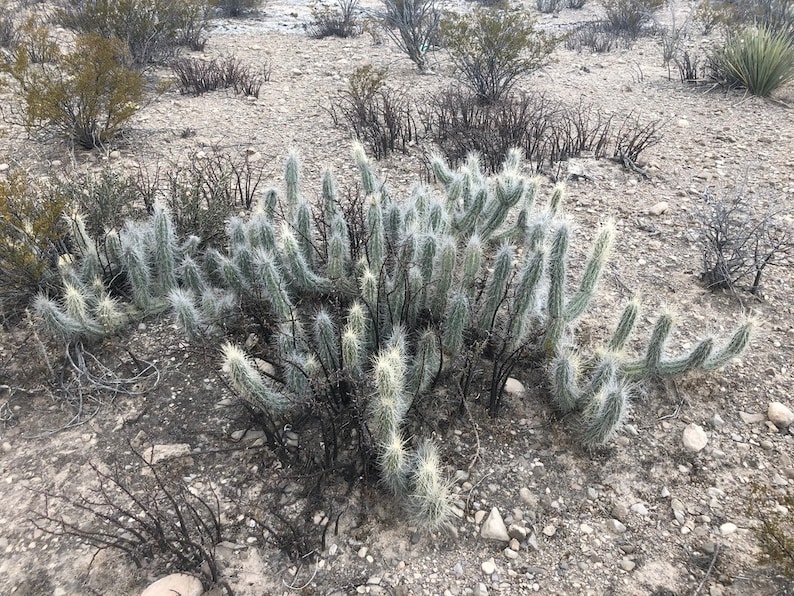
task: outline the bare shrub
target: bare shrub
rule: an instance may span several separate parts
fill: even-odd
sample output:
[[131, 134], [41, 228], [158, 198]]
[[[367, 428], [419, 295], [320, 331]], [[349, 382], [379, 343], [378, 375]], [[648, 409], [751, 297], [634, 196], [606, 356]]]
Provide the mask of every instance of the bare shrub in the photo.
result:
[[558, 12], [562, 6], [563, 3], [562, 0], [536, 0], [536, 7], [539, 12], [545, 14], [550, 14]]
[[630, 38], [635, 39], [640, 36], [649, 24], [653, 22], [653, 13], [664, 5], [666, 0], [601, 0], [606, 14], [605, 19], [609, 28]]
[[405, 151], [409, 143], [417, 138], [417, 132], [409, 99], [402, 93], [385, 86], [386, 71], [368, 66], [356, 70], [351, 74], [347, 88], [339, 93], [330, 111], [335, 126], [345, 121], [360, 141], [370, 148], [377, 160], [396, 150]]
[[697, 54], [691, 54], [686, 50], [680, 57], [674, 58], [679, 72], [680, 79], [682, 83], [698, 83], [705, 79], [704, 71], [704, 67], [701, 63], [700, 58]]
[[222, 16], [235, 18], [240, 17], [248, 13], [256, 10], [261, 4], [263, 0], [213, 0], [213, 4]]
[[601, 21], [584, 23], [577, 27], [565, 37], [565, 44], [567, 49], [579, 52], [587, 50], [593, 53], [607, 53], [616, 47], [621, 38], [620, 35], [602, 22]]
[[707, 287], [728, 289], [735, 293], [743, 289], [754, 295], [760, 295], [762, 288], [762, 275], [769, 266], [790, 266], [794, 264], [794, 235], [790, 224], [785, 223], [780, 212], [773, 209], [760, 210], [754, 207], [744, 188], [740, 184], [733, 192], [716, 195], [708, 188], [701, 196], [702, 202], [698, 216], [703, 257], [701, 278]]
[[338, 8], [334, 10], [326, 5], [312, 8], [312, 22], [304, 26], [310, 37], [318, 39], [329, 37], [347, 38], [359, 35], [363, 32], [363, 27], [358, 22], [356, 17], [359, 10], [359, 0], [337, 0]]
[[18, 39], [18, 32], [11, 14], [5, 12], [0, 15], [0, 48], [10, 49], [16, 46]]
[[261, 73], [257, 73], [234, 57], [230, 56], [219, 60], [213, 59], [209, 61], [191, 58], [179, 59], [172, 63], [171, 68], [179, 80], [180, 90], [183, 94], [199, 95], [220, 89], [232, 88], [237, 94], [258, 97], [262, 84], [269, 79], [269, 67], [265, 68]]
[[420, 71], [426, 71], [428, 67], [428, 52], [438, 43], [441, 14], [436, 5], [435, 0], [383, 0], [384, 9], [375, 13], [388, 35], [402, 52], [404, 52]]

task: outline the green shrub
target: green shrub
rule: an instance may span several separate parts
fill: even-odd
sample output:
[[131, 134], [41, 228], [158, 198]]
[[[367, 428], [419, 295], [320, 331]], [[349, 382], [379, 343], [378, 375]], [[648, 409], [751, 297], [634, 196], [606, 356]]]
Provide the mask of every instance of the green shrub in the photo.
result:
[[665, 0], [601, 0], [605, 11], [605, 21], [608, 27], [614, 31], [625, 35], [631, 39], [635, 39], [640, 36], [647, 25], [653, 22], [653, 13], [665, 5]]
[[533, 21], [523, 12], [500, 9], [475, 8], [470, 14], [462, 15], [447, 13], [442, 21], [441, 30], [443, 44], [463, 81], [483, 103], [494, 103], [510, 92], [519, 77], [538, 69], [544, 64], [556, 44], [557, 40], [535, 29]]
[[768, 96], [781, 86], [794, 79], [794, 42], [790, 36], [784, 32], [775, 32], [768, 28], [763, 26], [747, 28], [737, 33], [730, 34], [723, 45], [712, 52], [709, 59], [712, 78], [727, 86], [746, 88], [751, 94], [764, 97]]
[[46, 24], [38, 18], [34, 16], [30, 16], [16, 31], [16, 42], [12, 47], [12, 53], [24, 53], [28, 58], [31, 63], [48, 63], [53, 61], [59, 56], [59, 50], [57, 45], [53, 39]]
[[108, 39], [122, 40], [127, 46], [127, 65], [139, 68], [155, 63], [160, 63], [175, 55], [182, 44], [194, 49], [202, 45], [210, 9], [204, 0], [74, 0], [57, 13], [57, 20], [62, 26], [84, 35], [98, 35]]
[[63, 221], [63, 215], [66, 204], [65, 198], [59, 194], [42, 192], [40, 185], [34, 184], [23, 172], [17, 171], [0, 180], [0, 235], [3, 239], [0, 245], [0, 313], [4, 322], [9, 318], [13, 319], [27, 307], [31, 297], [37, 292], [57, 283], [56, 270], [59, 256], [68, 252], [64, 243], [66, 228]]
[[86, 149], [102, 146], [115, 136], [136, 112], [143, 97], [144, 80], [140, 74], [124, 66], [126, 51], [124, 45], [116, 40], [108, 40], [97, 35], [77, 37], [74, 51], [68, 54], [59, 54], [52, 65], [33, 65], [25, 51], [17, 52], [12, 61], [6, 61], [0, 67], [12, 76], [17, 84], [15, 92], [24, 104], [24, 123], [27, 130], [44, 129], [53, 131], [79, 146]]

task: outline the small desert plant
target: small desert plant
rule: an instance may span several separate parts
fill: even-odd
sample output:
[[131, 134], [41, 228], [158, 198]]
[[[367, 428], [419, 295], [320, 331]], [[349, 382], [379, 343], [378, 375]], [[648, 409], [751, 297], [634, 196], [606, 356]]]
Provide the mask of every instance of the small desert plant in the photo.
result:
[[40, 186], [35, 184], [22, 171], [14, 171], [9, 175], [0, 180], [0, 236], [4, 239], [0, 244], [0, 312], [3, 321], [15, 317], [22, 312], [33, 295], [51, 286], [57, 279], [57, 265], [60, 256], [68, 252], [66, 244], [66, 227], [62, 219], [66, 204], [65, 197], [53, 192], [43, 192]]
[[59, 50], [57, 45], [51, 35], [47, 24], [40, 19], [34, 16], [30, 16], [16, 31], [16, 42], [11, 50], [15, 53], [24, 53], [29, 61], [35, 64], [48, 63], [53, 61], [59, 56]]
[[659, 34], [659, 43], [662, 49], [662, 56], [663, 64], [668, 70], [668, 79], [670, 75], [670, 64], [680, 52], [684, 41], [686, 39], [691, 17], [691, 13], [682, 23], [677, 24], [675, 12], [675, 7], [671, 2], [670, 9], [671, 25], [668, 27], [661, 28]]
[[32, 65], [25, 51], [17, 52], [13, 59], [0, 65], [17, 83], [15, 92], [24, 103], [24, 125], [29, 131], [43, 129], [50, 130], [86, 149], [102, 146], [115, 136], [136, 112], [143, 97], [143, 76], [124, 66], [126, 51], [124, 45], [116, 40], [109, 40], [97, 35], [77, 37], [75, 48], [71, 53], [58, 56], [52, 65]]
[[338, 126], [342, 120], [350, 127], [358, 140], [370, 148], [377, 160], [396, 150], [405, 151], [409, 143], [416, 139], [417, 133], [410, 102], [403, 94], [385, 86], [386, 71], [368, 65], [358, 69], [351, 74], [346, 89], [339, 92], [330, 110], [334, 124]]
[[[15, 25], [13, 16], [4, 10], [0, 17], [0, 48], [9, 50], [16, 46], [19, 36], [17, 28]], [[4, 8], [4, 4], [0, 4], [0, 9]]]
[[580, 52], [584, 50], [588, 50], [593, 53], [606, 53], [611, 51], [622, 37], [603, 22], [589, 22], [578, 26], [565, 37], [565, 44], [568, 49]]
[[614, 31], [626, 36], [630, 39], [635, 39], [642, 34], [647, 25], [653, 22], [653, 13], [665, 4], [665, 0], [601, 0], [605, 11], [605, 18], [607, 26]]
[[768, 96], [781, 86], [794, 79], [794, 42], [786, 32], [775, 32], [765, 26], [747, 28], [737, 33], [730, 33], [722, 46], [712, 52], [709, 59], [711, 77], [725, 86], [746, 88], [749, 93], [763, 97]]
[[468, 86], [483, 103], [494, 103], [510, 92], [519, 77], [535, 71], [546, 62], [557, 40], [535, 29], [533, 21], [524, 13], [508, 11], [500, 8], [489, 9], [475, 8], [470, 14], [463, 16], [452, 13], [445, 15], [441, 27], [443, 43], [464, 84]]
[[437, 8], [435, 0], [383, 0], [384, 9], [375, 13], [389, 36], [401, 51], [405, 53], [420, 71], [426, 71], [428, 67], [428, 53], [438, 42], [441, 13]]
[[691, 14], [694, 21], [699, 27], [703, 35], [709, 35], [716, 27], [729, 24], [733, 19], [733, 12], [729, 4], [720, 2], [717, 0], [701, 0]]
[[202, 46], [207, 25], [207, 6], [200, 0], [189, 0], [185, 2], [174, 0], [73, 0], [57, 13], [57, 21], [63, 26], [80, 34], [98, 35], [107, 38], [121, 40], [127, 47], [127, 65], [142, 68], [154, 63], [160, 63], [171, 58], [178, 52], [180, 45], [187, 45], [193, 49]]
[[559, 11], [563, 4], [562, 0], [536, 0], [536, 7], [539, 12], [545, 14], [549, 14], [554, 13]]
[[179, 59], [172, 63], [171, 68], [178, 78], [181, 92], [188, 94], [198, 95], [220, 89], [232, 88], [236, 93], [248, 96], [258, 97], [262, 84], [269, 79], [269, 68], [267, 67], [260, 73], [256, 73], [233, 56], [222, 59], [204, 60], [200, 59], [186, 58]]
[[709, 190], [702, 195], [703, 203], [698, 215], [703, 256], [701, 278], [708, 288], [723, 288], [732, 290], [745, 289], [754, 295], [760, 295], [762, 288], [762, 276], [768, 267], [794, 265], [794, 231], [773, 211], [763, 211], [754, 209], [742, 186], [738, 185], [732, 193], [716, 195]]
[[359, 7], [359, 0], [338, 0], [338, 8], [334, 10], [327, 5], [315, 6], [312, 10], [312, 22], [305, 27], [310, 37], [318, 39], [329, 37], [349, 38], [362, 34], [363, 27], [358, 23], [356, 18]]
[[[756, 527], [754, 533], [761, 546], [761, 554], [759, 558], [761, 563], [780, 567], [785, 577], [788, 581], [794, 580], [794, 524], [791, 520], [790, 513], [794, 508], [794, 498], [791, 494], [777, 495], [770, 487], [763, 485], [753, 485], [747, 513], [752, 519], [760, 521], [760, 526]], [[774, 512], [770, 511], [774, 506]]]
[[685, 50], [680, 57], [674, 58], [679, 71], [679, 75], [682, 83], [698, 83], [704, 79], [704, 67], [701, 62], [700, 57], [696, 54], [692, 54]]
[[213, 0], [213, 5], [219, 12], [222, 16], [236, 18], [256, 10], [261, 4], [263, 0]]

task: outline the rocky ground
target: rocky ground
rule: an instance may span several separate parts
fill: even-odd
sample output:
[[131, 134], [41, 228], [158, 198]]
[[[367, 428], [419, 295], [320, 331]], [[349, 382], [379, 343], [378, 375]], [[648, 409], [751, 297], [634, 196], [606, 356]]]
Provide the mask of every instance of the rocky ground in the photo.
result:
[[[41, 513], [73, 515], [56, 495], [77, 497], [97, 485], [92, 463], [107, 471], [117, 463], [133, 486], [143, 485], [142, 464], [131, 449], [156, 459], [198, 493], [218, 495], [224, 535], [215, 552], [222, 581], [237, 595], [286, 594], [691, 594], [730, 595], [791, 593], [792, 587], [774, 566], [761, 565], [760, 518], [791, 518], [782, 501], [794, 493], [794, 436], [791, 431], [794, 334], [791, 268], [778, 267], [766, 273], [762, 302], [708, 291], [701, 286], [697, 212], [705, 187], [728, 191], [744, 184], [758, 206], [781, 206], [790, 224], [794, 194], [792, 85], [766, 101], [734, 91], [684, 86], [662, 66], [659, 44], [650, 37], [605, 55], [578, 53], [559, 47], [551, 65], [521, 81], [520, 86], [572, 104], [581, 99], [611, 113], [663, 121], [663, 141], [642, 155], [647, 179], [608, 160], [571, 159], [567, 208], [577, 224], [576, 237], [588, 241], [597, 222], [614, 217], [619, 233], [613, 260], [579, 334], [594, 341], [604, 336], [603, 322], [616, 318], [615, 304], [636, 292], [643, 297], [647, 330], [657, 309], [669, 305], [681, 314], [673, 348], [689, 347], [706, 332], [725, 336], [746, 313], [757, 317], [759, 328], [749, 351], [725, 371], [655, 387], [636, 397], [627, 426], [609, 448], [593, 455], [581, 451], [551, 414], [530, 371], [519, 370], [501, 418], [490, 420], [479, 403], [470, 403], [470, 415], [436, 431], [454, 482], [456, 514], [452, 532], [436, 536], [406, 525], [399, 507], [371, 482], [339, 479], [308, 505], [262, 445], [261, 432], [221, 380], [215, 352], [185, 344], [168, 320], [149, 320], [105, 346], [118, 371], [136, 378], [121, 391], [92, 396], [83, 406], [98, 412], [81, 426], [59, 431], [73, 413], [52, 389], [60, 353], [23, 324], [0, 335], [0, 381], [3, 385], [0, 469], [0, 594], [136, 594], [168, 571], [155, 565], [136, 568], [129, 557], [111, 549], [99, 552], [72, 537], [46, 534]], [[277, 185], [286, 152], [296, 148], [303, 161], [304, 192], [319, 195], [319, 174], [328, 165], [347, 183], [353, 174], [350, 132], [334, 126], [327, 108], [354, 68], [366, 64], [389, 67], [388, 83], [418, 98], [445, 89], [453, 76], [440, 51], [431, 74], [420, 75], [392, 44], [375, 45], [370, 37], [312, 40], [301, 29], [311, 16], [308, 4], [290, 0], [268, 4], [261, 16], [215, 23], [206, 52], [209, 56], [234, 55], [250, 65], [270, 63], [273, 75], [255, 101], [220, 92], [192, 98], [167, 90], [140, 111], [126, 136], [108, 152], [75, 152], [54, 141], [34, 141], [6, 122], [4, 162], [44, 171], [97, 170], [107, 163], [129, 169], [193, 157], [201, 150], [256, 154]], [[380, 173], [397, 189], [406, 189], [422, 173], [422, 144], [379, 162]], [[302, 510], [308, 531], [303, 544], [265, 514], [275, 505], [288, 515]], [[590, 5], [540, 19], [553, 28], [595, 17], [599, 9]], [[686, 44], [704, 48], [715, 41], [693, 33]], [[153, 365], [141, 374], [131, 355]]]

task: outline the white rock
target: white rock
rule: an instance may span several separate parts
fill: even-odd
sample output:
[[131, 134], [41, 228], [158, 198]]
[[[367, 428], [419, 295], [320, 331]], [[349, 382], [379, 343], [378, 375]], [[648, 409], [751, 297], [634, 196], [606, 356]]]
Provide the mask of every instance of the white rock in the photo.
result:
[[637, 502], [630, 507], [631, 511], [640, 516], [644, 517], [648, 516], [649, 512], [646, 506], [642, 503]]
[[495, 559], [491, 558], [481, 563], [481, 566], [483, 573], [490, 576], [492, 574], [496, 571], [496, 565], [494, 560]]
[[526, 392], [525, 388], [521, 382], [514, 378], [509, 377], [506, 382], [504, 389], [505, 393], [511, 396], [519, 398], [524, 396]]
[[554, 525], [550, 524], [548, 524], [543, 528], [542, 533], [546, 536], [551, 537], [555, 535], [557, 530], [557, 529]]
[[720, 526], [720, 535], [726, 536], [732, 534], [736, 532], [738, 528], [737, 528], [736, 524], [730, 522], [726, 522]]
[[695, 423], [691, 423], [683, 430], [682, 441], [683, 447], [688, 451], [695, 453], [701, 451], [706, 445], [708, 441], [708, 438], [703, 428]]
[[489, 593], [486, 584], [479, 582], [475, 588], [472, 593], [473, 596], [488, 596]]
[[658, 216], [663, 214], [668, 211], [670, 207], [668, 202], [662, 201], [657, 203], [650, 207], [648, 211], [650, 215]]
[[145, 461], [153, 465], [160, 462], [184, 456], [191, 452], [191, 448], [189, 444], [168, 444], [154, 445], [145, 451], [144, 456]]
[[503, 542], [509, 542], [510, 538], [506, 527], [502, 517], [499, 511], [496, 507], [493, 507], [490, 513], [483, 523], [481, 530], [481, 536], [486, 539], [502, 541]]
[[627, 528], [623, 523], [616, 519], [612, 518], [613, 519], [608, 520], [606, 524], [610, 531], [616, 534], [621, 534], [626, 532]]
[[681, 118], [677, 120], [676, 125], [680, 128], [688, 128], [692, 125], [690, 123], [687, 119], [683, 118]]
[[794, 412], [781, 402], [771, 402], [768, 407], [767, 416], [772, 423], [779, 428], [786, 428], [794, 422]]
[[627, 558], [623, 558], [620, 562], [619, 564], [621, 568], [622, 569], [628, 572], [630, 572], [634, 569], [636, 565], [634, 562]]
[[200, 581], [195, 577], [186, 574], [176, 573], [160, 579], [149, 586], [142, 592], [141, 596], [174, 596], [178, 594], [180, 596], [200, 596], [203, 592], [203, 587]]

